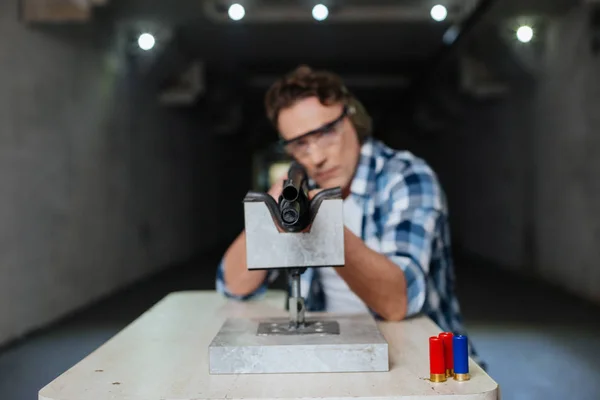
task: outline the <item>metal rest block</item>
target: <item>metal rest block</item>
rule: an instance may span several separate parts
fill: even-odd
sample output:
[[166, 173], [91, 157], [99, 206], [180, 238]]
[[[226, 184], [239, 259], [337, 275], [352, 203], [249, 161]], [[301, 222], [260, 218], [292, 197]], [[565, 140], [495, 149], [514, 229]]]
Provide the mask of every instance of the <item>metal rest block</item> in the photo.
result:
[[257, 319], [232, 318], [227, 319], [209, 346], [209, 374], [248, 374], [293, 373], [360, 372], [389, 372], [388, 343], [380, 332], [373, 317], [369, 314], [357, 315], [311, 318], [306, 321], [321, 322], [324, 326], [333, 327], [336, 321], [339, 325], [339, 334], [322, 332], [291, 334], [270, 334], [258, 333], [267, 325], [273, 324], [282, 326], [290, 322], [285, 318]]
[[336, 266], [341, 266], [345, 265], [344, 248], [344, 237], [343, 204], [341, 199], [323, 199], [315, 215], [310, 232], [291, 233], [278, 231], [272, 216], [265, 202], [261, 201], [248, 201], [244, 203], [247, 261], [248, 270], [259, 269]]

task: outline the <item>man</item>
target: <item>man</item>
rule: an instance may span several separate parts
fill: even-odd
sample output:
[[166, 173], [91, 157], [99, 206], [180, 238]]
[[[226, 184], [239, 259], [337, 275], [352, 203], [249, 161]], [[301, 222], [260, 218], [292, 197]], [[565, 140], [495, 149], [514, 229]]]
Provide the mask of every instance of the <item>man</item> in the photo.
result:
[[[442, 330], [463, 334], [459, 305], [454, 293], [454, 273], [451, 257], [447, 209], [444, 197], [436, 176], [426, 163], [410, 153], [393, 150], [371, 137], [371, 120], [359, 101], [350, 94], [339, 77], [327, 71], [314, 71], [309, 67], [301, 66], [273, 84], [265, 96], [267, 115], [279, 133], [287, 152], [305, 168], [312, 182], [319, 188], [341, 187], [344, 200], [344, 229], [345, 263], [343, 267], [309, 268], [302, 276], [303, 293], [308, 311], [353, 312], [370, 312], [378, 318], [391, 321], [397, 321], [422, 313], [433, 319]], [[226, 251], [217, 272], [217, 289], [228, 297], [244, 300], [263, 294], [277, 275], [274, 271], [247, 271], [245, 237], [243, 231]], [[269, 194], [277, 199], [281, 191], [281, 180], [270, 189]]]

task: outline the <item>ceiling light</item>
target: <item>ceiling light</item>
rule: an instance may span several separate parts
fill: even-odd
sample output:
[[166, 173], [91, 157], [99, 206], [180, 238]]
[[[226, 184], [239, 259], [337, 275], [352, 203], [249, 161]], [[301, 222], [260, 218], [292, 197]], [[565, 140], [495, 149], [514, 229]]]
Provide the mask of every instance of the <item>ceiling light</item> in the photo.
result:
[[153, 48], [155, 44], [155, 40], [154, 36], [148, 33], [144, 33], [139, 36], [138, 40], [138, 44], [141, 49], [147, 51]]
[[432, 18], [436, 21], [440, 22], [446, 19], [447, 15], [447, 8], [442, 5], [435, 5], [431, 10], [430, 14]]
[[228, 14], [230, 18], [231, 19], [235, 21], [241, 20], [245, 15], [245, 10], [243, 6], [239, 4], [235, 3], [230, 6], [228, 10]]
[[531, 41], [533, 37], [533, 29], [529, 26], [525, 25], [520, 27], [519, 27], [516, 33], [517, 38], [520, 42], [525, 43], [527, 43]]
[[314, 19], [318, 21], [322, 21], [326, 19], [328, 17], [329, 11], [327, 7], [322, 4], [318, 4], [313, 7], [312, 11], [312, 15]]

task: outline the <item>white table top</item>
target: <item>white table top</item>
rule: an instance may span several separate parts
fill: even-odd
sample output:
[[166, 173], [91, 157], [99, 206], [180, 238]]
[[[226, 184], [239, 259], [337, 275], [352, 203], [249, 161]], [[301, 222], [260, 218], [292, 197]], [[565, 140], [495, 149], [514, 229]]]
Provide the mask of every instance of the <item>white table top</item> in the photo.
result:
[[208, 370], [208, 346], [227, 317], [285, 316], [283, 292], [272, 291], [262, 300], [244, 303], [227, 300], [213, 291], [179, 292], [169, 295], [98, 349], [38, 392], [41, 400], [152, 400], [249, 399], [256, 400], [279, 399], [324, 399], [363, 398], [371, 400], [394, 399], [444, 399], [450, 395], [460, 395], [459, 399], [499, 400], [499, 386], [477, 365], [470, 360], [471, 381], [457, 382], [451, 379], [446, 382], [434, 384], [429, 381], [428, 337], [440, 333], [439, 329], [429, 318], [421, 317], [400, 322], [378, 322], [380, 329], [389, 344], [390, 372], [301, 374], [227, 375], [209, 375]]

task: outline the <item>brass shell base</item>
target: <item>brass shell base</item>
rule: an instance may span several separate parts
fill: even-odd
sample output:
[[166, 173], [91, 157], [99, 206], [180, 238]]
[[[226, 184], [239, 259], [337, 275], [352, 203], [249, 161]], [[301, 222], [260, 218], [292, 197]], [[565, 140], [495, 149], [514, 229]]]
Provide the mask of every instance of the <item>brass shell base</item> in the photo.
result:
[[454, 375], [454, 370], [452, 369], [446, 369], [446, 376], [449, 377], [453, 377]]
[[447, 379], [445, 374], [430, 374], [430, 381], [433, 382], [439, 383], [440, 382], [445, 382], [446, 380]]
[[454, 376], [454, 380], [459, 381], [467, 381], [470, 379], [470, 375], [468, 373], [464, 373], [462, 374], [455, 374]]

